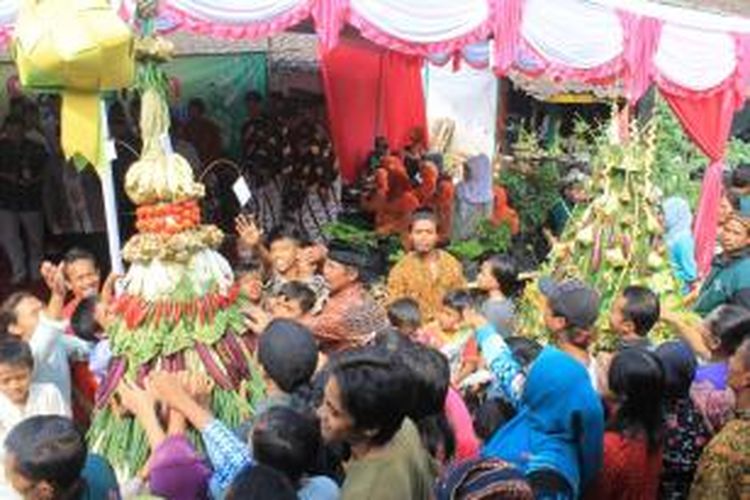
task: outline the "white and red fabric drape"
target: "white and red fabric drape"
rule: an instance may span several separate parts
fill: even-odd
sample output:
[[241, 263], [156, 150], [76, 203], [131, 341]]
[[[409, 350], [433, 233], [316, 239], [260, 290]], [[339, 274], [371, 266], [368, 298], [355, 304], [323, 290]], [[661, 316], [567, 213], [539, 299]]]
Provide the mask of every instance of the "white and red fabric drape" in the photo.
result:
[[[255, 38], [277, 34], [303, 21], [311, 19], [324, 52], [334, 49], [346, 24], [357, 28], [364, 38], [390, 51], [426, 57], [440, 64], [464, 60], [475, 68], [491, 67], [501, 76], [511, 71], [533, 78], [607, 85], [617, 81], [631, 101], [637, 100], [653, 82], [665, 95], [690, 134], [713, 163], [707, 174], [697, 222], [699, 264], [705, 268], [713, 231], [706, 229], [716, 218], [708, 213], [714, 209], [722, 154], [714, 148], [727, 139], [726, 124], [748, 88], [750, 19], [721, 15], [638, 0], [230, 0], [160, 0], [162, 26], [220, 37]], [[20, 0], [0, 0], [0, 43], [8, 40]], [[715, 120], [700, 127], [710, 129], [711, 140], [706, 140], [706, 131], [697, 132], [693, 108], [705, 103], [720, 111]], [[125, 18], [132, 15], [135, 0], [116, 0]]]

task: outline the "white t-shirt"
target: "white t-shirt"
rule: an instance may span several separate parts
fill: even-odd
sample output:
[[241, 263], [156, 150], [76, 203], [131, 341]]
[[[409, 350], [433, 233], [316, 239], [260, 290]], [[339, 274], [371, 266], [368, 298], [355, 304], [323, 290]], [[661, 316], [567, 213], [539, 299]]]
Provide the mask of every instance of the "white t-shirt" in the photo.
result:
[[[24, 406], [19, 406], [11, 402], [4, 394], [0, 394], [0, 463], [4, 463], [5, 449], [4, 445], [7, 435], [17, 424], [30, 417], [41, 415], [58, 415], [70, 417], [71, 413], [70, 407], [65, 402], [57, 387], [51, 384], [32, 383], [30, 387], [27, 401]], [[7, 482], [3, 468], [0, 477], [0, 499], [14, 499], [19, 497]]]

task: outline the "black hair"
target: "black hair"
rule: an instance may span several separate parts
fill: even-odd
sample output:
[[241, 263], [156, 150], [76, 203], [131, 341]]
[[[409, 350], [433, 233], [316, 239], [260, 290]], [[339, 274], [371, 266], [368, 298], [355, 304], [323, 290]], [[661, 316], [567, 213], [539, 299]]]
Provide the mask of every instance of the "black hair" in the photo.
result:
[[493, 276], [498, 283], [501, 292], [505, 297], [512, 298], [518, 297], [523, 288], [523, 281], [519, 279], [520, 268], [517, 261], [512, 255], [506, 254], [500, 254], [489, 257], [486, 261], [490, 267]]
[[263, 102], [263, 98], [260, 92], [256, 91], [257, 90], [253, 90], [248, 92], [245, 94], [245, 101], [248, 102], [261, 103]]
[[295, 321], [286, 319], [275, 319], [268, 325], [260, 336], [258, 344], [258, 361], [266, 373], [281, 390], [290, 394], [307, 388], [317, 366], [318, 356], [318, 349], [311, 331], [303, 325]]
[[232, 482], [225, 496], [226, 500], [298, 500], [297, 492], [287, 477], [282, 473], [270, 467], [259, 464], [251, 464], [240, 471]]
[[96, 258], [92, 253], [87, 250], [78, 247], [74, 247], [66, 252], [63, 258], [63, 262], [66, 266], [71, 264], [80, 260], [86, 260], [91, 262], [94, 267], [98, 269], [98, 266]]
[[34, 297], [34, 295], [29, 292], [23, 291], [19, 291], [13, 293], [5, 299], [0, 307], [0, 332], [7, 332], [10, 326], [17, 321], [17, 316], [16, 309], [21, 301], [25, 299]]
[[731, 182], [733, 187], [742, 189], [750, 187], [750, 164], [743, 164], [738, 166], [732, 171]]
[[472, 413], [474, 429], [478, 437], [483, 441], [489, 440], [496, 432], [500, 428], [514, 418], [516, 411], [512, 404], [502, 398], [489, 398], [476, 404], [476, 408]]
[[688, 344], [681, 340], [674, 340], [665, 342], [659, 345], [654, 352], [661, 362], [665, 373], [665, 398], [670, 399], [677, 399], [689, 396], [689, 392], [694, 379], [698, 364], [694, 354]]
[[14, 113], [10, 113], [6, 118], [4, 122], [4, 128], [8, 129], [7, 128], [11, 126], [15, 126], [24, 127], [24, 121], [21, 115]]
[[474, 306], [474, 301], [471, 294], [468, 290], [461, 289], [457, 290], [452, 290], [447, 292], [442, 299], [443, 306], [450, 308], [462, 313], [467, 309]]
[[290, 281], [282, 285], [279, 291], [278, 295], [284, 297], [288, 300], [298, 301], [301, 309], [303, 313], [307, 313], [314, 308], [316, 301], [316, 296], [314, 291], [310, 287], [303, 283], [298, 281]]
[[70, 492], [81, 483], [81, 474], [87, 458], [87, 447], [84, 437], [70, 418], [45, 414], [44, 416], [33, 416], [22, 421], [11, 429], [5, 441], [5, 447], [8, 453], [13, 455], [19, 473], [34, 482], [44, 481], [54, 488], [56, 494], [55, 498], [62, 498], [62, 494]]
[[70, 321], [71, 328], [76, 337], [89, 342], [95, 342], [99, 340], [97, 334], [101, 332], [102, 328], [96, 320], [95, 315], [97, 305], [99, 301], [99, 296], [89, 296], [80, 301], [72, 315]]
[[402, 402], [407, 416], [417, 423], [422, 419], [442, 412], [450, 383], [450, 367], [447, 358], [438, 350], [414, 341], [394, 328], [387, 328], [378, 333], [372, 347], [383, 355], [391, 358], [395, 363], [397, 369], [407, 381], [407, 394]]
[[259, 261], [253, 260], [242, 260], [233, 266], [233, 270], [236, 276], [244, 275], [251, 273], [258, 273], [263, 274], [263, 268]]
[[412, 396], [405, 402], [407, 416], [416, 422], [422, 419], [442, 412], [450, 383], [450, 366], [446, 356], [436, 349], [413, 341], [402, 342], [394, 353], [395, 360], [400, 363], [408, 378]]
[[252, 446], [254, 458], [260, 463], [274, 468], [282, 472], [287, 476], [294, 486], [298, 487], [301, 478], [315, 463], [321, 448], [321, 438], [318, 420], [311, 414], [305, 413], [283, 406], [275, 406], [260, 415], [254, 424], [252, 435]]
[[472, 288], [467, 290], [471, 298], [471, 307], [480, 310], [489, 297], [489, 293], [487, 291], [477, 288]]
[[614, 430], [630, 438], [638, 438], [641, 434], [645, 436], [649, 450], [656, 450], [661, 444], [663, 425], [662, 407], [665, 387], [665, 374], [660, 360], [651, 352], [637, 348], [631, 348], [620, 352], [615, 356], [611, 364], [608, 379], [610, 389], [616, 396], [620, 404], [610, 426]]
[[425, 207], [420, 207], [411, 214], [410, 221], [410, 230], [416, 222], [423, 221], [429, 221], [438, 226], [438, 219], [436, 214], [431, 208]]
[[198, 109], [201, 113], [205, 113], [206, 109], [206, 107], [205, 103], [203, 99], [198, 97], [196, 97], [189, 100], [188, 107], [194, 107]]
[[740, 345], [744, 336], [745, 332], [750, 331], [750, 310], [740, 306], [725, 304], [720, 306], [713, 311], [706, 317], [705, 322], [713, 337], [715, 337], [720, 343], [719, 350], [723, 356], [729, 357]]
[[743, 366], [746, 370], [750, 370], [750, 333], [746, 333], [738, 345], [733, 356], [742, 351], [742, 355], [741, 359]]
[[397, 300], [389, 304], [387, 308], [387, 313], [388, 319], [391, 325], [403, 333], [410, 333], [414, 332], [422, 326], [422, 316], [418, 302], [411, 298], [405, 297]]
[[12, 335], [5, 335], [0, 340], [0, 365], [24, 366], [33, 371], [34, 366], [34, 361], [32, 353], [28, 343]]
[[373, 444], [380, 445], [387, 443], [399, 430], [406, 415], [404, 401], [410, 394], [407, 378], [391, 356], [371, 348], [345, 353], [337, 359], [331, 371], [331, 375], [338, 385], [343, 407], [353, 420], [355, 429], [376, 431], [371, 440]]
[[456, 451], [456, 438], [454, 430], [447, 418], [444, 411], [421, 419], [417, 424], [418, 429], [421, 438], [422, 444], [432, 458], [440, 461], [446, 463], [453, 459]]
[[641, 286], [629, 286], [624, 289], [622, 295], [625, 300], [622, 310], [624, 319], [630, 321], [634, 324], [636, 334], [642, 337], [646, 336], [657, 322], [660, 316], [660, 304], [659, 297], [651, 289]]
[[536, 359], [543, 349], [543, 346], [538, 342], [527, 337], [514, 336], [506, 339], [505, 342], [510, 349], [515, 360], [523, 367], [529, 367]]
[[269, 231], [267, 242], [269, 246], [275, 242], [280, 240], [287, 239], [293, 241], [300, 247], [305, 246], [306, 242], [302, 236], [297, 230], [284, 227], [285, 226], [276, 226]]

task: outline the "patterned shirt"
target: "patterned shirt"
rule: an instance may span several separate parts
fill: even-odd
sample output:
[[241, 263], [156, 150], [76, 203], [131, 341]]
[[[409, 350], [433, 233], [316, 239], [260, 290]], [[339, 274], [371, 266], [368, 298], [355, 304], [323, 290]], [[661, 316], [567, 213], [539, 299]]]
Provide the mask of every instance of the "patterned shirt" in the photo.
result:
[[674, 398], [665, 401], [665, 417], [662, 476], [661, 477], [659, 498], [665, 500], [679, 500], [687, 497], [702, 452], [710, 438], [710, 434], [702, 417], [689, 396]]
[[404, 297], [410, 297], [418, 302], [424, 319], [428, 321], [434, 319], [442, 304], [443, 296], [449, 291], [465, 287], [466, 283], [460, 262], [446, 252], [438, 250], [436, 263], [427, 262], [413, 252], [407, 255], [392, 269], [388, 279], [388, 296], [391, 301]]
[[525, 381], [525, 376], [521, 367], [514, 357], [512, 352], [503, 338], [490, 323], [477, 330], [476, 338], [485, 362], [493, 376], [491, 392], [500, 395], [515, 407], [519, 407]]
[[223, 498], [227, 490], [238, 473], [248, 466], [252, 465], [253, 461], [247, 444], [243, 442], [224, 424], [215, 418], [201, 433], [206, 452], [213, 467], [214, 472], [209, 482], [209, 487], [212, 497], [219, 499]]
[[746, 413], [743, 417], [732, 420], [714, 438], [705, 449], [701, 457], [689, 498], [693, 500], [712, 499], [737, 500], [750, 498], [750, 415]]
[[322, 351], [328, 353], [364, 345], [373, 338], [374, 334], [388, 326], [388, 322], [385, 312], [364, 290], [360, 284], [354, 284], [332, 295], [320, 314], [307, 318], [304, 322], [312, 331], [319, 343]]

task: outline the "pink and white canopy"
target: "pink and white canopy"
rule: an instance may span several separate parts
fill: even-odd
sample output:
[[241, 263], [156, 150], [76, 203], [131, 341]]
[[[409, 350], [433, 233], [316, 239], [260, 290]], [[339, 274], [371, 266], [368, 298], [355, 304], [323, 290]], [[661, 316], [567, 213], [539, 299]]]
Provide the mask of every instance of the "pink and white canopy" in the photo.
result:
[[[228, 38], [256, 38], [277, 34], [307, 19], [312, 19], [322, 45], [328, 49], [335, 45], [344, 26], [348, 24], [357, 28], [363, 36], [378, 44], [401, 52], [428, 56], [436, 62], [444, 62], [453, 57], [461, 57], [475, 67], [492, 66], [497, 73], [505, 74], [511, 69], [527, 75], [592, 83], [607, 83], [617, 79], [623, 83], [630, 98], [637, 99], [652, 81], [677, 93], [706, 95], [731, 85], [744, 89], [750, 66], [750, 19], [724, 16], [652, 3], [644, 0], [232, 0], [160, 0], [163, 25], [175, 29]], [[8, 39], [20, 0], [0, 0], [0, 40]], [[135, 0], [114, 0], [122, 3], [122, 14], [129, 17]], [[493, 39], [489, 49], [481, 43]]]

